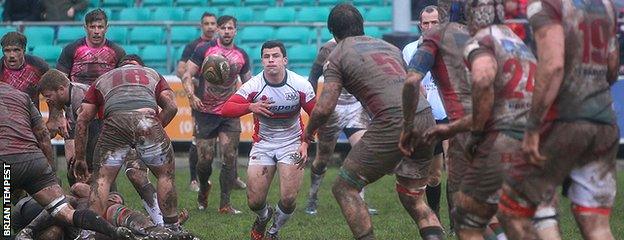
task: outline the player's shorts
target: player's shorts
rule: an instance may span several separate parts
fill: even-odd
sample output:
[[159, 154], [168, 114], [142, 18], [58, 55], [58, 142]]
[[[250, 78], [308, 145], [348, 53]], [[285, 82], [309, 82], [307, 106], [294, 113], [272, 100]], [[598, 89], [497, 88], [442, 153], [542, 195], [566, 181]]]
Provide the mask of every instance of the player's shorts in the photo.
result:
[[457, 134], [453, 137], [449, 139], [448, 159], [447, 168], [448, 169], [447, 188], [449, 193], [455, 193], [459, 191], [462, 180], [464, 173], [468, 167], [468, 161], [465, 156], [466, 141], [467, 141], [470, 134], [469, 132], [463, 132]]
[[504, 175], [502, 171], [502, 166], [501, 162], [508, 162], [514, 157], [518, 157], [522, 156], [520, 140], [512, 137], [505, 133], [500, 131], [493, 131], [487, 133], [482, 141], [479, 143], [472, 159], [468, 159], [467, 166], [463, 173], [460, 190], [465, 194], [481, 202], [492, 204], [497, 204], [500, 197], [501, 189]]
[[36, 193], [49, 186], [58, 185], [57, 178], [51, 167], [48, 163], [47, 158], [40, 152], [35, 152], [33, 153], [29, 153], [6, 155], [0, 156], [0, 162], [8, 164], [11, 166], [11, 187], [15, 189], [24, 189], [28, 194], [33, 195]]
[[359, 102], [354, 102], [354, 103], [343, 105], [337, 105], [334, 111], [331, 115], [326, 124], [322, 126], [318, 129], [318, 135], [319, 141], [329, 142], [330, 141], [334, 141], [338, 138], [340, 131], [344, 131], [348, 138], [349, 137], [356, 132], [361, 130], [365, 130], [370, 122], [370, 118]]
[[298, 150], [301, 145], [300, 139], [299, 141], [298, 139], [289, 144], [282, 145], [278, 145], [262, 140], [253, 144], [252, 148], [249, 155], [250, 156], [249, 165], [275, 165], [278, 163], [291, 164], [295, 164], [299, 159], [298, 154]]
[[[434, 149], [434, 153], [432, 154], [436, 155], [444, 153], [443, 144], [442, 145], [443, 140], [442, 140], [437, 143], [436, 144]], [[445, 118], [441, 120], [435, 120], [436, 124], [448, 124], [449, 122], [448, 118]]]
[[95, 154], [101, 165], [110, 166], [121, 166], [124, 162], [133, 160], [139, 157], [146, 165], [153, 166], [160, 166], [166, 163], [167, 159], [167, 154], [172, 154], [172, 150], [170, 141], [166, 133], [159, 120], [153, 113], [146, 113], [133, 111], [109, 114], [103, 123], [102, 130], [96, 147]]
[[[404, 158], [398, 147], [399, 138], [402, 128], [401, 120], [400, 118], [393, 122], [377, 120], [373, 120], [360, 141], [352, 148], [344, 162], [341, 171], [349, 176], [341, 176], [356, 186], [361, 187], [377, 180], [387, 174], [395, 172], [398, 176], [417, 179], [424, 178], [428, 176], [429, 165], [432, 158], [433, 146], [424, 146], [421, 144], [417, 144], [417, 150], [411, 158]], [[431, 109], [425, 109], [415, 115], [414, 127], [422, 132], [435, 124], [435, 122], [431, 113]]]
[[557, 186], [561, 184], [566, 176], [570, 175], [572, 182], [568, 196], [574, 203], [587, 207], [612, 207], [616, 192], [616, 156], [619, 144], [619, 130], [617, 125], [603, 124], [586, 121], [576, 121], [572, 122], [551, 122], [546, 124], [542, 131], [540, 143], [540, 153], [547, 158], [542, 169], [528, 163], [528, 159], [516, 158], [505, 167], [505, 182], [522, 195], [533, 205], [550, 201]]
[[214, 114], [198, 112], [193, 110], [192, 114], [195, 119], [195, 128], [194, 137], [202, 139], [209, 139], [216, 138], [219, 132], [241, 132], [240, 118], [227, 118]]

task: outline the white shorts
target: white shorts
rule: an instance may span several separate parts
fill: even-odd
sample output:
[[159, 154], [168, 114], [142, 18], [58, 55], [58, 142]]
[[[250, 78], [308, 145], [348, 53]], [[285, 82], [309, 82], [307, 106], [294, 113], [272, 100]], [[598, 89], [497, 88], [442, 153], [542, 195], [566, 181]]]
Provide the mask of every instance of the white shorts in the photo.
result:
[[340, 131], [343, 131], [345, 129], [366, 129], [370, 122], [370, 118], [366, 112], [359, 101], [354, 103], [345, 105], [337, 105], [334, 111], [328, 120], [326, 124], [319, 128], [318, 133], [319, 141], [332, 141], [338, 138]]
[[615, 167], [608, 171], [603, 170], [606, 166], [605, 162], [593, 161], [581, 167], [574, 168], [571, 172], [570, 175], [572, 182], [569, 189], [568, 196], [573, 203], [586, 207], [612, 207], [613, 205], [616, 194], [616, 178]]
[[281, 163], [294, 165], [299, 159], [298, 150], [301, 144], [299, 140], [285, 146], [281, 146], [261, 140], [260, 142], [254, 143], [250, 152], [250, 158], [249, 165], [276, 165], [277, 163]]

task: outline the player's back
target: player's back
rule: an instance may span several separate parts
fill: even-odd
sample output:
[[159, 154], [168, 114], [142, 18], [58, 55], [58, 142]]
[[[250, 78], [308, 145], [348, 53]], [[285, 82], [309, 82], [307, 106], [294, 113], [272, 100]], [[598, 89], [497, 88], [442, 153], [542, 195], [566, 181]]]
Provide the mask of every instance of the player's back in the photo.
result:
[[[406, 75], [405, 66], [400, 50], [387, 42], [366, 36], [347, 37], [340, 42], [328, 57], [329, 61], [324, 72], [326, 82], [338, 81], [342, 82], [343, 86], [358, 99], [372, 116], [373, 125], [375, 123], [394, 128], [399, 127], [402, 119], [402, 99], [401, 94]], [[430, 106], [421, 94], [417, 112]]]
[[8, 84], [0, 82], [0, 156], [15, 154], [36, 152], [40, 151], [32, 129], [34, 122], [40, 120], [41, 116], [38, 111], [34, 106], [27, 94], [15, 89]]
[[426, 48], [434, 48], [437, 53], [436, 60], [431, 72], [434, 78], [443, 99], [446, 112], [451, 121], [458, 119], [472, 112], [471, 85], [470, 79], [462, 56], [464, 47], [470, 38], [468, 31], [465, 25], [453, 22], [451, 23], [443, 23], [433, 28], [424, 35], [423, 43]]
[[610, 86], [607, 79], [607, 68], [608, 54], [617, 47], [616, 31], [617, 27], [616, 17], [612, 1], [603, 0], [585, 1], [559, 0], [543, 0], [540, 6], [542, 11], [530, 16], [533, 26], [541, 27], [551, 22], [562, 21], [565, 37], [565, 50], [564, 79], [556, 99], [547, 116], [547, 120], [561, 120], [568, 121], [581, 119], [606, 123], [615, 123], [615, 114], [612, 108], [612, 98], [610, 92]]
[[470, 63], [473, 57], [481, 53], [488, 53], [492, 54], [496, 61], [498, 68], [493, 85], [494, 89], [494, 103], [491, 115], [486, 124], [486, 129], [491, 130], [505, 130], [512, 131], [516, 134], [520, 134], [524, 131], [532, 99], [533, 83], [533, 78], [536, 67], [536, 59], [529, 49], [524, 43], [511, 29], [504, 25], [493, 25], [479, 30], [475, 36], [470, 40], [466, 46], [466, 58]]
[[114, 112], [123, 111], [130, 111], [145, 108], [149, 108], [157, 110], [158, 106], [156, 101], [159, 84], [163, 80], [161, 75], [151, 68], [131, 65], [128, 65], [112, 70], [101, 76], [96, 80], [95, 87], [102, 96], [104, 103], [104, 113], [106, 116]]

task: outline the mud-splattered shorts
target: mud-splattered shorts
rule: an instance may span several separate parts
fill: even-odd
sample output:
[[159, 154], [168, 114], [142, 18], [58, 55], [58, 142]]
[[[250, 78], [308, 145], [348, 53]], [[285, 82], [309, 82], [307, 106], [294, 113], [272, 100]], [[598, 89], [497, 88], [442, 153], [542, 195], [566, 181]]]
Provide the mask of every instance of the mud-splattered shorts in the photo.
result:
[[276, 143], [271, 143], [264, 140], [254, 143], [250, 152], [249, 157], [250, 155], [249, 165], [275, 165], [278, 163], [290, 164], [294, 164], [299, 161], [298, 150], [301, 145], [300, 139], [294, 139], [296, 140], [284, 144], [276, 145]]
[[47, 187], [60, 184], [57, 181], [57, 177], [55, 173], [52, 169], [43, 153], [39, 152], [32, 152], [34, 153], [13, 154], [0, 156], [0, 163], [11, 165], [11, 187], [14, 189], [24, 189], [28, 194], [33, 195], [38, 192]]
[[[387, 174], [394, 173], [399, 176], [414, 179], [428, 178], [429, 172], [429, 166], [431, 162], [434, 146], [421, 143], [415, 143], [415, 150], [413, 155], [409, 158], [403, 156], [398, 147], [399, 137], [402, 129], [401, 125], [390, 128], [383, 126], [378, 126], [374, 120], [360, 141], [352, 148], [344, 162], [341, 171], [349, 176], [342, 176], [357, 186], [362, 186], [373, 182]], [[421, 133], [435, 124], [430, 108], [416, 114], [414, 124], [414, 128], [418, 129]]]
[[121, 166], [124, 162], [139, 158], [144, 163], [149, 166], [162, 166], [167, 160], [167, 154], [172, 151], [170, 141], [163, 128], [159, 120], [154, 114], [138, 112], [124, 112], [111, 114], [104, 120], [100, 137], [97, 143], [95, 152], [96, 160], [100, 165], [113, 166]]
[[529, 164], [528, 159], [522, 158], [514, 158], [504, 165], [506, 175], [505, 182], [522, 195], [526, 197], [529, 202], [534, 205], [544, 202], [549, 202], [554, 195], [556, 189], [568, 175], [573, 179], [568, 195], [572, 202], [587, 207], [612, 207], [616, 192], [616, 164], [615, 160], [618, 149], [619, 139], [619, 131], [617, 125], [602, 124], [585, 121], [575, 121], [573, 122], [548, 122], [542, 130], [540, 141], [540, 153], [547, 158], [543, 168]]

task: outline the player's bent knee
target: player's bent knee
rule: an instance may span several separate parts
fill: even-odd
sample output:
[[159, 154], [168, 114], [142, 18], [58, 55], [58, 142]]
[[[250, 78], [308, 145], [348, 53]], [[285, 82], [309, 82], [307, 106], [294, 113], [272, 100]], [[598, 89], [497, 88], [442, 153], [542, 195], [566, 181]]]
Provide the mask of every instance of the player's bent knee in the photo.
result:
[[610, 216], [611, 211], [611, 207], [592, 207], [584, 206], [577, 204], [574, 203], [571, 205], [572, 211], [575, 215], [595, 215], [606, 216]]
[[397, 181], [396, 184], [395, 189], [398, 194], [411, 197], [414, 198], [420, 198], [424, 195], [426, 188], [426, 186], [421, 186], [417, 187], [411, 186], [405, 186], [404, 183]]
[[[339, 180], [334, 183], [332, 190], [334, 193], [344, 191], [344, 187], [351, 188], [355, 188], [359, 193], [367, 184], [367, 182], [359, 177], [355, 174], [341, 167], [339, 171], [339, 176], [337, 180]], [[341, 185], [343, 186], [339, 186], [339, 184]]]

